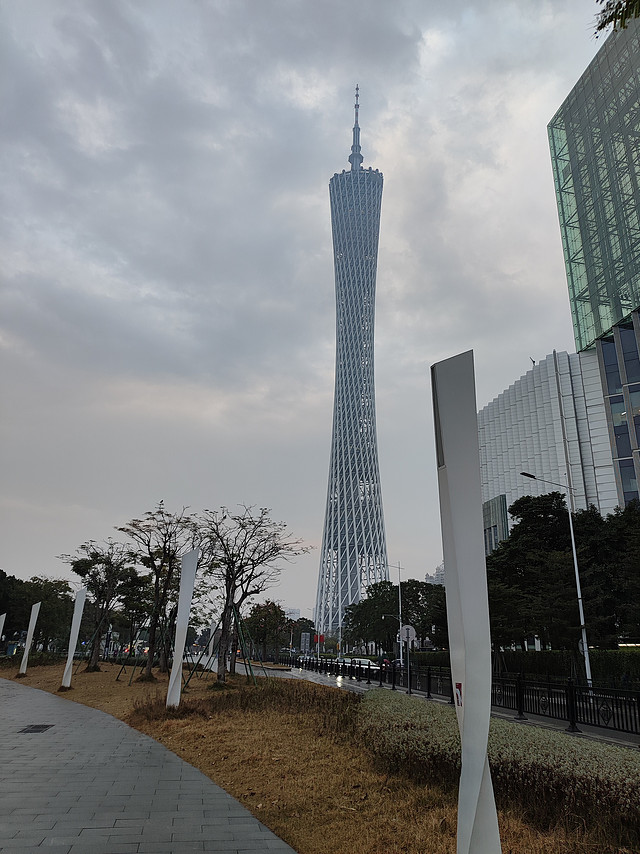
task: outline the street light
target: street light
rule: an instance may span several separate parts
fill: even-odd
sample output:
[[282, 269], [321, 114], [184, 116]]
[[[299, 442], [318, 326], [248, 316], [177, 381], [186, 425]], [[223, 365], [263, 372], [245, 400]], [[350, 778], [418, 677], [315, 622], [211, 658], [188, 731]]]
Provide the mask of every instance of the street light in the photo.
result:
[[582, 648], [585, 664], [585, 669], [588, 686], [592, 687], [592, 682], [589, 653], [583, 607], [580, 579], [572, 518], [573, 502], [572, 494], [574, 490], [566, 484], [558, 483], [546, 480], [530, 473], [522, 471], [520, 474], [525, 477], [547, 484], [561, 487], [569, 497], [569, 505], [568, 510], [571, 541], [577, 594], [582, 642]]

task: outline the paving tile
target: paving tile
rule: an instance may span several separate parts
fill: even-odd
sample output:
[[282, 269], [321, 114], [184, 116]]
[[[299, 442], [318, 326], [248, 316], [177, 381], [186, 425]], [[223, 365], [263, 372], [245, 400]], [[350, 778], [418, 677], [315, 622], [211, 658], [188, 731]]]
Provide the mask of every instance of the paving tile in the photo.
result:
[[[293, 850], [263, 826], [245, 808], [197, 770], [159, 744], [108, 715], [62, 698], [0, 678], [0, 705], [4, 713], [0, 719], [0, 763], [4, 779], [0, 783], [0, 853], [5, 854], [45, 851], [57, 854], [180, 854], [191, 851], [248, 852], [261, 850], [295, 854]], [[27, 721], [53, 723], [50, 729], [37, 735], [17, 734]]]

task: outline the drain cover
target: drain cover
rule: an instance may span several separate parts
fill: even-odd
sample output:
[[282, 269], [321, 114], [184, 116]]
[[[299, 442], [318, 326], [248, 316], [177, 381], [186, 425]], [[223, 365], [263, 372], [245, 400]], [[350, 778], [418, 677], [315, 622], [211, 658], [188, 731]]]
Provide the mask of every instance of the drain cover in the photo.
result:
[[46, 731], [54, 725], [44, 724], [32, 724], [18, 731], [18, 732], [23, 733], [40, 733]]

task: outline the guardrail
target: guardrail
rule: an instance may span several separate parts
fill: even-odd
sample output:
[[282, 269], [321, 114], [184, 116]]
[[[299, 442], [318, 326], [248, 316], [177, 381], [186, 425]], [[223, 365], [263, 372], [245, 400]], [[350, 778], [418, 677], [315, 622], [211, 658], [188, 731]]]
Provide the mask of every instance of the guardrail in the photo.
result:
[[[513, 710], [517, 719], [526, 719], [527, 714], [567, 721], [569, 731], [578, 732], [580, 724], [621, 732], [640, 735], [640, 691], [582, 686], [569, 679], [564, 684], [548, 681], [532, 681], [520, 676], [494, 676], [492, 682], [492, 706]], [[316, 659], [296, 662], [297, 667], [331, 676], [351, 679], [368, 683], [391, 686], [391, 690], [403, 689], [410, 693], [419, 692], [429, 698], [434, 696], [444, 698], [453, 704], [453, 689], [450, 669], [445, 667], [410, 668], [410, 681], [407, 680], [407, 669], [387, 664], [380, 666], [372, 662], [370, 666], [346, 664], [335, 659]]]

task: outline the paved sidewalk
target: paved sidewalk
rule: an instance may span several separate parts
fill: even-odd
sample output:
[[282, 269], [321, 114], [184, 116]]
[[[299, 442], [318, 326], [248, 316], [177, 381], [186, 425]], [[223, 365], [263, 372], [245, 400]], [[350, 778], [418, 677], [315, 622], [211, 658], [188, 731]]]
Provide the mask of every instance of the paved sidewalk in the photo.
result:
[[[271, 832], [234, 799], [193, 767], [159, 744], [107, 714], [42, 691], [0, 678], [0, 851], [4, 854], [25, 854], [42, 850], [54, 854], [144, 854], [179, 854], [196, 851], [236, 853], [253, 852], [295, 854], [294, 850]], [[48, 727], [41, 731], [24, 732], [31, 725]]]

